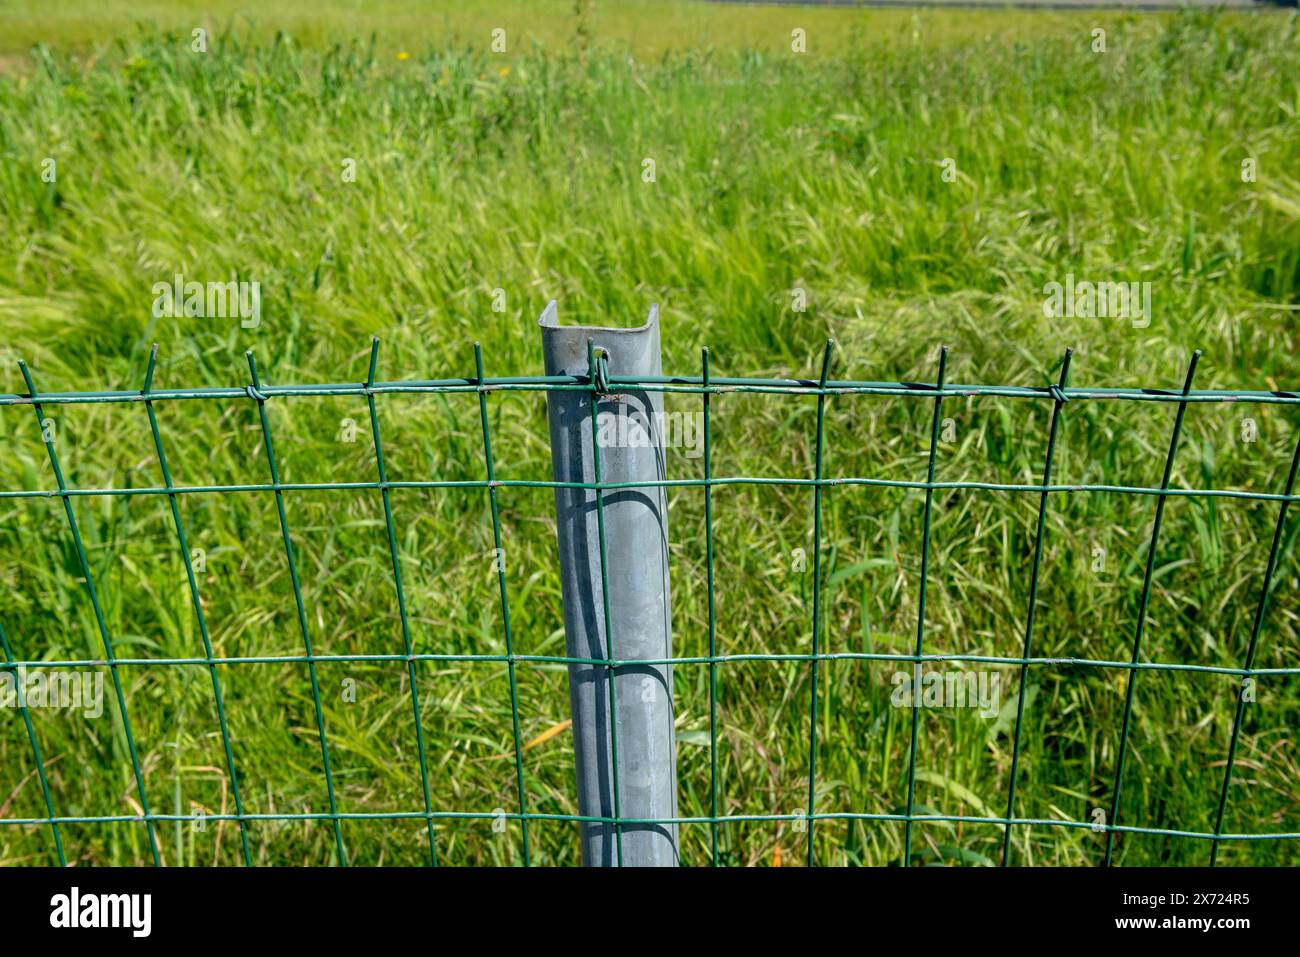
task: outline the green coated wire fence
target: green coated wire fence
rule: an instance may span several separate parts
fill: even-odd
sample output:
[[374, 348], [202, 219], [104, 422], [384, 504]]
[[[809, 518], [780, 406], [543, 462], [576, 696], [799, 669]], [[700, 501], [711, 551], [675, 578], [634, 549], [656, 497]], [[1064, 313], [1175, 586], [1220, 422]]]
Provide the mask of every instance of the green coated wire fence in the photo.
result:
[[[52, 436], [42, 435], [57, 489], [0, 491], [0, 499], [59, 498], [102, 645], [103, 658], [72, 660], [21, 659], [14, 651], [6, 628], [21, 632], [22, 622], [0, 621], [1, 671], [104, 666], [110, 674], [139, 800], [140, 814], [93, 816], [60, 812], [27, 707], [19, 707], [47, 814], [0, 818], [0, 826], [45, 826], [59, 863], [67, 864], [61, 830], [66, 824], [144, 824], [154, 862], [161, 863], [157, 826], [191, 817], [157, 812], [150, 801], [130, 719], [136, 703], [128, 702], [119, 669], [131, 666], [204, 666], [209, 676], [235, 812], [208, 817], [238, 825], [244, 863], [252, 864], [247, 826], [262, 821], [321, 821], [331, 826], [338, 863], [349, 863], [341, 822], [385, 819], [423, 821], [430, 864], [439, 864], [439, 822], [499, 819], [500, 811], [435, 807], [431, 794], [430, 769], [415, 678], [419, 665], [496, 662], [508, 669], [516, 808], [503, 815], [521, 827], [523, 862], [531, 864], [529, 822], [600, 822], [621, 828], [675, 822], [709, 827], [712, 864], [719, 864], [719, 827], [734, 822], [799, 822], [808, 830], [807, 864], [818, 864], [813, 836], [819, 821], [840, 820], [901, 823], [904, 830], [904, 864], [909, 864], [915, 824], [953, 822], [998, 826], [1002, 831], [1002, 864], [1010, 862], [1014, 827], [1072, 828], [1106, 832], [1106, 864], [1112, 863], [1116, 834], [1132, 833], [1209, 842], [1212, 865], [1222, 842], [1300, 840], [1300, 832], [1231, 833], [1223, 830], [1247, 698], [1238, 694], [1213, 831], [1146, 827], [1120, 821], [1136, 683], [1143, 672], [1198, 672], [1246, 678], [1300, 675], [1300, 665], [1257, 669], [1256, 656], [1280, 565], [1287, 559], [1286, 528], [1300, 464], [1298, 441], [1281, 491], [1173, 488], [1171, 482], [1186, 410], [1194, 403], [1300, 404], [1300, 392], [1194, 389], [1198, 353], [1193, 356], [1181, 389], [1072, 387], [1069, 383], [1071, 353], [1066, 351], [1056, 383], [1041, 387], [949, 384], [945, 347], [933, 383], [832, 380], [833, 343], [828, 343], [817, 379], [717, 377], [711, 374], [707, 349], [698, 376], [614, 377], [595, 360], [591, 376], [486, 377], [478, 345], [473, 377], [436, 380], [378, 381], [375, 340], [365, 382], [318, 385], [273, 385], [263, 382], [250, 352], [248, 385], [224, 388], [153, 389], [157, 347], [140, 390], [41, 393], [24, 363], [25, 394], [0, 395], [0, 406], [31, 406], [40, 430], [48, 407], [105, 403], [144, 405], [163, 486], [135, 488], [76, 488], [66, 483]], [[498, 493], [511, 487], [594, 489], [600, 510], [605, 492], [650, 486], [702, 488], [707, 575], [708, 655], [635, 662], [709, 668], [709, 814], [656, 820], [532, 812], [524, 775], [517, 668], [522, 664], [593, 664], [619, 672], [629, 661], [515, 653], [505, 569], [497, 568], [505, 654], [415, 653], [390, 493], [398, 489], [471, 489], [487, 493], [494, 545], [504, 545]], [[956, 661], [1018, 668], [1018, 691], [1005, 815], [961, 816], [923, 812], [916, 803], [919, 708], [912, 708], [905, 807], [898, 813], [817, 811], [819, 671], [833, 660], [882, 661], [917, 669], [923, 662]], [[703, 477], [627, 483], [566, 483], [496, 478], [488, 411], [491, 395], [510, 392], [585, 391], [598, 403], [606, 395], [632, 389], [700, 397], [703, 420]], [[1143, 660], [1144, 633], [1166, 503], [1177, 496], [1248, 499], [1275, 504], [1278, 512], [1241, 667]], [[1047, 517], [1054, 493], [1096, 492], [1156, 499], [1129, 660], [1036, 656], [1035, 623]], [[962, 489], [1034, 494], [1038, 502], [1028, 599], [1020, 655], [935, 654], [926, 652], [926, 600], [935, 492]], [[718, 654], [713, 489], [730, 485], [779, 485], [811, 488], [812, 556], [811, 653]], [[918, 612], [913, 653], [823, 652], [822, 497], [832, 486], [870, 486], [924, 491]], [[317, 490], [379, 491], [404, 649], [402, 654], [316, 654], [285, 505], [285, 493]], [[302, 644], [302, 655], [218, 656], [214, 651], [178, 500], [189, 493], [263, 492], [273, 494]], [[187, 576], [189, 596], [204, 650], [201, 657], [139, 658], [118, 656], [73, 507], [76, 497], [109, 495], [166, 497]], [[1109, 814], [1103, 822], [1017, 816], [1017, 788], [1029, 670], [1050, 665], [1126, 671], [1123, 720]], [[718, 759], [718, 671], [729, 662], [806, 662], [811, 668], [808, 732], [807, 808], [791, 814], [720, 814]], [[340, 812], [316, 665], [328, 662], [387, 662], [406, 665], [424, 806], [389, 812]], [[307, 666], [329, 812], [253, 813], [246, 810], [217, 666], [281, 662]], [[1054, 484], [1053, 465], [1063, 408], [1071, 402], [1175, 403], [1177, 409], [1159, 486]], [[1040, 482], [1031, 484], [937, 480], [936, 457], [945, 398], [980, 397], [1051, 404]], [[376, 405], [385, 395], [477, 395], [485, 473], [484, 480], [389, 480]], [[815, 473], [810, 477], [715, 476], [710, 425], [712, 400], [722, 393], [769, 394], [816, 401]], [[267, 402], [323, 396], [359, 396], [368, 404], [377, 477], [374, 481], [281, 482]], [[245, 400], [255, 405], [269, 474], [262, 484], [174, 485], [155, 409], [157, 403]], [[933, 404], [925, 481], [824, 476], [827, 404], [854, 396]]]

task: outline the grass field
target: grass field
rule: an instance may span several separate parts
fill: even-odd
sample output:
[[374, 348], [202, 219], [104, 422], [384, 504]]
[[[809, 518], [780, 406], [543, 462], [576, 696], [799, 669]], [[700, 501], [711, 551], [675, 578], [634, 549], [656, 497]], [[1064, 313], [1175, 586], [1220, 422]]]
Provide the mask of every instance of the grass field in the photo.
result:
[[[0, 393], [26, 392], [16, 361], [26, 359], [41, 391], [141, 388], [152, 341], [161, 347], [154, 388], [247, 384], [246, 348], [274, 384], [363, 380], [372, 336], [382, 337], [381, 379], [470, 376], [478, 340], [490, 375], [540, 374], [539, 311], [556, 297], [563, 320], [632, 325], [661, 303], [667, 371], [695, 375], [707, 344], [716, 375], [814, 375], [827, 336], [838, 341], [836, 377], [934, 382], [939, 344], [950, 343], [949, 382], [1045, 385], [1074, 345], [1073, 385], [1178, 387], [1199, 346], [1198, 388], [1300, 388], [1300, 24], [1294, 14], [848, 11], [602, 2], [583, 16], [569, 3], [340, 3], [102, 4], [5, 0], [0, 22]], [[1241, 668], [1278, 510], [1277, 502], [1175, 496], [1166, 507], [1142, 659]], [[1044, 656], [1129, 660], [1156, 499], [1089, 492], [1051, 497], [1034, 648]], [[1020, 655], [1038, 498], [1021, 492], [957, 492], [935, 496], [926, 614], [926, 652]], [[719, 653], [811, 651], [812, 583], [810, 490], [740, 486], [714, 490]], [[840, 487], [824, 495], [824, 651], [912, 652], [918, 610], [923, 492]], [[1213, 832], [1238, 682], [1221, 674], [1143, 671], [1138, 676], [1121, 823]], [[392, 497], [416, 652], [503, 653], [489, 505], [483, 492], [398, 490]], [[403, 650], [379, 492], [286, 494], [308, 619], [320, 655]], [[119, 657], [203, 657], [203, 648], [166, 499], [96, 495], [72, 500]], [[190, 545], [203, 549], [202, 603], [217, 656], [302, 655], [302, 646], [273, 497], [267, 492], [179, 497]], [[1110, 805], [1128, 672], [1060, 665], [1031, 669], [1018, 782], [1019, 816], [1084, 822]], [[730, 815], [799, 813], [807, 803], [809, 666], [755, 661], [719, 669], [720, 811]], [[58, 499], [0, 498], [0, 623], [17, 659], [99, 659], [103, 649]], [[245, 811], [311, 814], [328, 809], [307, 669], [286, 662], [219, 667]], [[423, 801], [405, 664], [318, 666], [340, 811], [421, 811]], [[233, 813], [234, 803], [206, 666], [121, 668], [150, 809], [163, 814]], [[890, 706], [892, 664], [835, 661], [821, 668], [817, 811], [894, 812], [905, 805], [911, 712]], [[460, 664], [417, 673], [435, 810], [517, 811], [506, 667]], [[945, 815], [1005, 813], [1018, 671], [1004, 668], [1001, 717], [943, 708], [922, 712], [915, 803]], [[1280, 492], [1300, 428], [1294, 406], [1202, 404], [1188, 409], [1173, 485]], [[1300, 833], [1300, 678], [1263, 675], [1244, 727], [1224, 831]], [[133, 815], [141, 807], [119, 715], [111, 699], [99, 720], [31, 709], [57, 815]], [[1060, 482], [1158, 486], [1175, 409], [1170, 403], [1069, 403], [1055, 465]], [[954, 397], [936, 466], [941, 481], [1040, 482], [1049, 405]], [[564, 653], [551, 491], [513, 488], [501, 496], [516, 652]], [[925, 479], [931, 403], [848, 396], [827, 403], [827, 475]], [[256, 405], [234, 401], [158, 403], [159, 426], [177, 485], [267, 482]], [[386, 398], [378, 404], [390, 479], [484, 477], [476, 396]], [[817, 406], [813, 400], [731, 394], [714, 400], [715, 475], [810, 476]], [[162, 486], [146, 410], [121, 404], [55, 407], [56, 449], [71, 487]], [[376, 479], [365, 402], [284, 399], [267, 404], [286, 483]], [[576, 814], [564, 668], [520, 666], [519, 689], [530, 812]], [[671, 496], [675, 651], [708, 654], [703, 492], [683, 487]], [[681, 815], [709, 811], [708, 668], [682, 665], [676, 671]], [[1067, 277], [1151, 282], [1152, 322], [1043, 318], [1043, 285]], [[491, 397], [497, 478], [550, 478], [543, 395]], [[185, 278], [261, 282], [262, 321], [153, 318], [153, 285]], [[30, 405], [0, 405], [0, 491], [56, 486]], [[0, 819], [47, 816], [20, 713], [0, 711]], [[1273, 669], [1300, 664], [1294, 515], [1255, 665]], [[902, 824], [825, 821], [814, 832], [820, 863], [901, 864]], [[428, 862], [423, 821], [363, 820], [343, 824], [349, 864]], [[436, 823], [440, 863], [521, 863], [521, 829], [477, 820]], [[723, 864], [801, 863], [809, 836], [786, 822], [736, 822], [721, 827]], [[249, 823], [253, 863], [337, 863], [328, 822]], [[921, 824], [914, 831], [915, 863], [999, 861], [1003, 834], [996, 824]], [[69, 862], [120, 865], [152, 860], [145, 827], [131, 822], [61, 827]], [[1013, 863], [1100, 864], [1106, 835], [1037, 825], [1014, 830]], [[238, 826], [164, 824], [157, 835], [167, 865], [243, 862]], [[1123, 865], [1206, 863], [1208, 841], [1125, 834], [1115, 844]], [[55, 863], [48, 825], [0, 825], [0, 864]], [[576, 863], [575, 826], [541, 821], [530, 826], [533, 863]], [[1295, 840], [1226, 843], [1220, 863], [1300, 863]], [[708, 863], [709, 827], [682, 826], [683, 862]], [[669, 477], [701, 476], [700, 460], [677, 455]], [[206, 53], [191, 51], [194, 27], [210, 29]], [[806, 30], [807, 54], [791, 52], [793, 29]], [[493, 29], [506, 30], [506, 53], [490, 51]]]

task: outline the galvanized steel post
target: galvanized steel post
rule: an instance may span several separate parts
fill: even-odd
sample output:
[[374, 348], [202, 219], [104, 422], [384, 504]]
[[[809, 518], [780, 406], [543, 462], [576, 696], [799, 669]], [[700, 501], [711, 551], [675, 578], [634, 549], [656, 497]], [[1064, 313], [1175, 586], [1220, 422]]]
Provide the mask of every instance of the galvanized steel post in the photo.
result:
[[[634, 484], [666, 479], [662, 393], [608, 387], [607, 375], [644, 377], [662, 375], [657, 307], [652, 307], [645, 326], [629, 329], [559, 325], [555, 301], [550, 302], [540, 318], [546, 375], [590, 377], [591, 389], [548, 391], [547, 398], [554, 480], [586, 487], [556, 489], [556, 510], [567, 654], [590, 661], [568, 666], [580, 816], [607, 820], [580, 823], [583, 859], [586, 865], [675, 866], [678, 862], [677, 812], [671, 664], [638, 664], [672, 657], [666, 487]], [[622, 486], [610, 489], [592, 488], [597, 482]], [[619, 661], [612, 670], [597, 660]]]

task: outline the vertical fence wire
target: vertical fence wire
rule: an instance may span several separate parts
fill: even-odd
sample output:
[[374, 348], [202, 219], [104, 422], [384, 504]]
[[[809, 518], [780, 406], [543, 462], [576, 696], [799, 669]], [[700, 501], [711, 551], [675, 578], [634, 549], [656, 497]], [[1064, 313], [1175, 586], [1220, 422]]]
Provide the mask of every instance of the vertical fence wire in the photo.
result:
[[393, 572], [403, 645], [411, 691], [412, 706], [424, 808], [431, 866], [438, 866], [437, 844], [434, 823], [420, 701], [420, 696], [400, 561], [393, 518], [389, 485], [374, 392], [380, 342], [379, 338], [373, 338], [366, 385], [366, 397], [375, 451], [390, 559]]
[[[31, 749], [47, 812], [51, 835], [60, 866], [68, 866], [56, 817], [45, 766], [29, 712], [25, 704], [20, 704], [18, 709], [22, 717]], [[15, 667], [11, 665], [15, 658], [2, 624], [0, 622], [0, 651], [4, 654], [6, 667], [0, 670], [6, 670], [15, 675], [19, 674]]]
[[42, 408], [33, 379], [26, 364], [20, 361], [19, 366], [29, 392], [37, 422], [54, 474], [96, 622], [110, 670], [146, 828], [154, 864], [159, 867], [162, 862], [157, 839], [155, 824], [151, 816], [141, 765], [138, 755], [114, 648], [102, 609], [68, 490], [55, 448], [53, 435], [46, 433]]
[[604, 499], [598, 419], [599, 403], [608, 380], [608, 359], [603, 350], [597, 350], [593, 339], [588, 339], [587, 346], [590, 386], [591, 424], [596, 507], [598, 532], [601, 596], [605, 643], [605, 678], [608, 688], [612, 789], [617, 866], [623, 867], [623, 822], [621, 814], [620, 781], [617, 736], [618, 715], [616, 691], [617, 666], [610, 610]]
[[821, 542], [824, 452], [825, 411], [827, 396], [826, 387], [833, 356], [834, 342], [829, 339], [826, 344], [819, 383], [817, 406], [813, 516], [813, 597], [812, 650], [810, 692], [808, 808], [806, 815], [807, 845], [807, 863], [809, 867], [815, 866], [815, 822], [818, 697], [818, 682], [820, 666], [821, 602]]
[[709, 674], [710, 793], [710, 831], [711, 865], [719, 867], [718, 779], [717, 708], [717, 688], [718, 666], [717, 655], [713, 515], [712, 506], [712, 472], [710, 380], [709, 351], [704, 347], [701, 356], [702, 369], [703, 439], [706, 555], [707, 579]]
[[181, 556], [185, 566], [191, 602], [197, 619], [211, 683], [228, 774], [238, 817], [242, 853], [246, 866], [252, 866], [245, 813], [219, 679], [206, 618], [203, 610], [186, 534], [173, 481], [158, 425], [153, 403], [150, 397], [158, 351], [155, 343], [152, 347], [141, 397], [146, 408], [155, 450], [166, 489]]
[[[1053, 460], [1062, 408], [1067, 399], [1064, 391], [1067, 387], [1072, 350], [1067, 350], [1063, 359], [1058, 385], [1055, 389], [1043, 475], [1043, 489], [1039, 501], [1022, 658], [1029, 659], [1031, 655], [1047, 512]], [[1021, 738], [1027, 686], [1028, 663], [1020, 669], [1006, 818], [1014, 818]], [[1004, 830], [1002, 865], [1006, 866], [1009, 860], [1012, 832], [1008, 825]]]
[[[1157, 500], [1147, 554], [1147, 558], [1132, 650], [1131, 663], [1126, 682], [1126, 697], [1112, 798], [1110, 824], [1118, 824], [1122, 795], [1122, 784], [1135, 695], [1137, 672], [1136, 666], [1140, 659], [1162, 522], [1168, 498], [1162, 494]], [[1180, 436], [1195, 373], [1201, 353], [1198, 349], [1193, 353], [1178, 406], [1160, 487], [1163, 492], [1169, 488]], [[1105, 865], [1112, 865], [1116, 831], [1110, 830], [1107, 835]]]
[[923, 653], [933, 497], [936, 468], [936, 456], [940, 430], [943, 393], [945, 384], [948, 347], [943, 345], [940, 353], [929, 445], [923, 524], [921, 562], [918, 601], [917, 629], [910, 701], [912, 712], [910, 742], [903, 866], [911, 866], [911, 853], [920, 712], [917, 696], [919, 684], [920, 657]]
[[1245, 684], [1253, 667], [1268, 601], [1272, 589], [1285, 527], [1289, 501], [1295, 490], [1298, 469], [1300, 465], [1300, 440], [1297, 440], [1283, 494], [1288, 497], [1281, 502], [1254, 617], [1250, 639], [1243, 666], [1245, 671], [1238, 688], [1236, 707], [1224, 772], [1223, 782], [1216, 814], [1215, 837], [1211, 843], [1210, 867], [1216, 865], [1223, 822], [1246, 703]]
[[347, 858], [343, 841], [334, 784], [315, 659], [284, 502], [284, 497], [265, 404], [267, 395], [263, 392], [254, 357], [251, 351], [246, 354], [252, 382], [247, 393], [256, 403], [270, 476], [273, 485], [277, 511], [296, 607], [298, 621], [306, 654], [331, 819], [339, 864], [347, 867]]
[[505, 555], [502, 544], [501, 527], [488, 415], [483, 361], [481, 346], [476, 343], [474, 348], [476, 368], [476, 376], [489, 500], [493, 531], [495, 558], [503, 620], [513, 728], [513, 740], [517, 796], [519, 803], [524, 865], [529, 866], [531, 860], [526, 791], [523, 772], [519, 703], [516, 671], [517, 667], [509, 609], [505, 568]]

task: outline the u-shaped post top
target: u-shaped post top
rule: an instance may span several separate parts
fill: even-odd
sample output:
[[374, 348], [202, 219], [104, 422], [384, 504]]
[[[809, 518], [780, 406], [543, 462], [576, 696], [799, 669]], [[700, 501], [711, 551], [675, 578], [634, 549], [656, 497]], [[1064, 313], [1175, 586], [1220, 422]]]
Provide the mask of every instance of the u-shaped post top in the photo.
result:
[[645, 323], [638, 327], [618, 327], [587, 325], [560, 326], [558, 319], [557, 301], [551, 300], [540, 316], [546, 375], [588, 375], [588, 340], [608, 353], [610, 374], [625, 376], [657, 376], [662, 374], [660, 351], [659, 312], [657, 304], [651, 304]]

